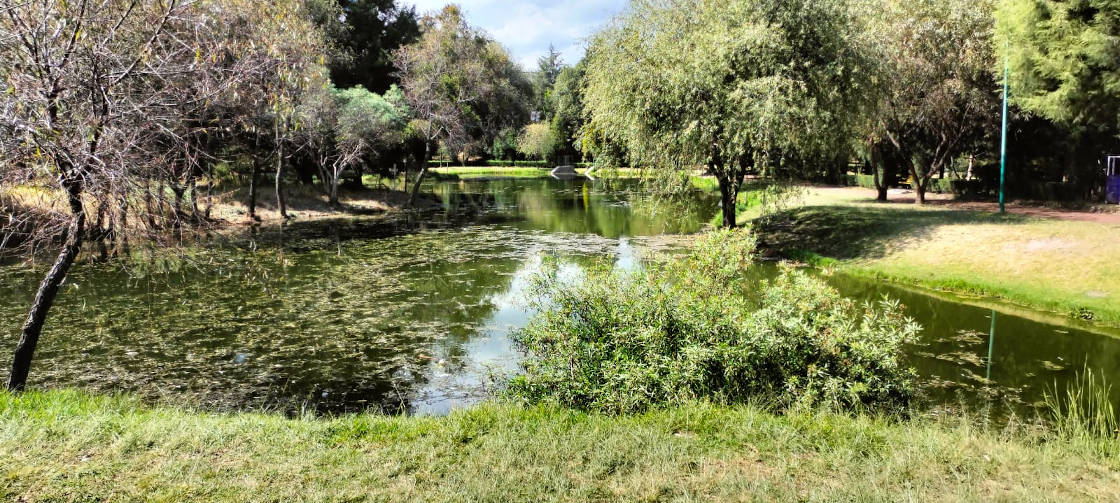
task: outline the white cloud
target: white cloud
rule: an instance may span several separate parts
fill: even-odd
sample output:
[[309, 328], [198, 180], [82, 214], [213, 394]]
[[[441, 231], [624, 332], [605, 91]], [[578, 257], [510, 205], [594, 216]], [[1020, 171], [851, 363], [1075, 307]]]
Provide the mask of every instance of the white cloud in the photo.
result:
[[[627, 0], [578, 0], [562, 2], [535, 0], [516, 2], [492, 0], [465, 0], [457, 2], [463, 9], [468, 22], [485, 30], [510, 51], [513, 57], [527, 69], [535, 69], [537, 59], [545, 54], [550, 44], [554, 45], [567, 64], [574, 64], [583, 57], [586, 39], [618, 13], [624, 9]], [[413, 0], [419, 13], [440, 9], [447, 4], [447, 0]]]

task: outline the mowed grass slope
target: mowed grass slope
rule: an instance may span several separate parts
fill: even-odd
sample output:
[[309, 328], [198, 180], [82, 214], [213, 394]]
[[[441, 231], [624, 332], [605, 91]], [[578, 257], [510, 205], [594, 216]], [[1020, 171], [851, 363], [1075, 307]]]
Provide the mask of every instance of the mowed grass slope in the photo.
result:
[[489, 404], [441, 418], [352, 416], [330, 419], [291, 419], [265, 414], [219, 414], [143, 405], [127, 397], [95, 397], [71, 391], [0, 395], [0, 501], [536, 501], [1114, 501], [1120, 494], [1120, 460], [1115, 451], [1098, 442], [1081, 443], [1020, 433], [980, 431], [963, 423], [955, 425], [820, 413], [771, 414], [754, 407], [723, 407], [695, 404], [634, 416], [610, 417], [550, 408]]
[[934, 205], [919, 208], [909, 204], [870, 203], [840, 191], [812, 192], [799, 207], [766, 219], [758, 225], [764, 246], [783, 255], [820, 261], [822, 257], [837, 260], [828, 262], [847, 272], [878, 276], [925, 286], [963, 292], [997, 296], [1022, 305], [1095, 320], [1113, 325], [1120, 324], [1120, 223], [1062, 220], [1034, 216], [1006, 215]]

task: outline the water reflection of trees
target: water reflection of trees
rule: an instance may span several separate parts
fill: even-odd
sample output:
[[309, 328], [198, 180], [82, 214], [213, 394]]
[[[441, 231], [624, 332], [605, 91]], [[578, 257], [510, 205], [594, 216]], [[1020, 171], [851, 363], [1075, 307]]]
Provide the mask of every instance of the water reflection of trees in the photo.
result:
[[[497, 308], [492, 299], [506, 293], [519, 269], [540, 252], [589, 256], [610, 253], [618, 242], [596, 236], [653, 233], [666, 223], [644, 223], [634, 213], [639, 201], [619, 183], [606, 188], [584, 181], [537, 180], [457, 185], [444, 193], [449, 211], [384, 219], [338, 220], [267, 228], [232, 241], [233, 246], [208, 246], [186, 255], [196, 264], [145, 266], [80, 265], [66, 287], [71, 289], [57, 307], [58, 320], [44, 339], [31, 386], [75, 386], [101, 390], [122, 390], [215, 408], [341, 411], [378, 408], [390, 411], [411, 408], [423, 390], [441, 384], [433, 381], [435, 374], [470, 372], [470, 346]], [[34, 292], [35, 276], [5, 268], [0, 300], [1, 328], [13, 334], [30, 291]], [[439, 358], [449, 360], [444, 368], [435, 366]], [[493, 221], [518, 225], [478, 225]]]
[[695, 232], [710, 220], [715, 211], [714, 197], [698, 192], [675, 198], [661, 198], [644, 193], [640, 180], [589, 180], [580, 178], [569, 180], [539, 178], [446, 182], [433, 186], [449, 211], [499, 212], [513, 216], [527, 228], [552, 232], [589, 233], [611, 238], [662, 234]]

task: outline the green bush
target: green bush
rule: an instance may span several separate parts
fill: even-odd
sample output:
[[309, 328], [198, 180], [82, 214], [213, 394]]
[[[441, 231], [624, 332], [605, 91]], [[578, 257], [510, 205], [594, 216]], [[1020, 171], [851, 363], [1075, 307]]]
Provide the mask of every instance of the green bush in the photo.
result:
[[846, 177], [848, 186], [856, 186], [866, 188], [874, 189], [876, 188], [873, 175], [856, 174], [848, 174]]
[[525, 354], [522, 373], [509, 381], [509, 395], [530, 402], [552, 402], [581, 409], [615, 413], [637, 412], [656, 406], [705, 399], [721, 403], [738, 403], [762, 399], [851, 408], [893, 408], [907, 405], [912, 395], [913, 372], [901, 364], [900, 352], [903, 342], [919, 328], [901, 314], [898, 304], [885, 300], [875, 305], [861, 305], [845, 299], [819, 279], [784, 266], [775, 280], [762, 280], [753, 266], [754, 237], [742, 230], [713, 232], [699, 241], [687, 255], [666, 258], [639, 271], [616, 271], [606, 265], [592, 268], [581, 281], [559, 281], [554, 273], [542, 275], [535, 319], [514, 335]]
[[953, 185], [951, 180], [947, 178], [938, 178], [929, 180], [928, 192], [944, 194], [954, 193]]

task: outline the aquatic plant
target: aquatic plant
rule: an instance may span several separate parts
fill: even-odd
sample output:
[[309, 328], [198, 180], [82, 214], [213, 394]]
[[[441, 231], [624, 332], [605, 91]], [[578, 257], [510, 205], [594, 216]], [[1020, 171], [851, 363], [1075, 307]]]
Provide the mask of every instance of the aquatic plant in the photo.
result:
[[1111, 399], [1112, 388], [1103, 375], [1094, 373], [1087, 364], [1076, 376], [1063, 387], [1055, 383], [1053, 387], [1045, 393], [1044, 402], [1052, 420], [1055, 431], [1064, 436], [1072, 438], [1095, 439], [1113, 439], [1120, 438], [1120, 425]]

